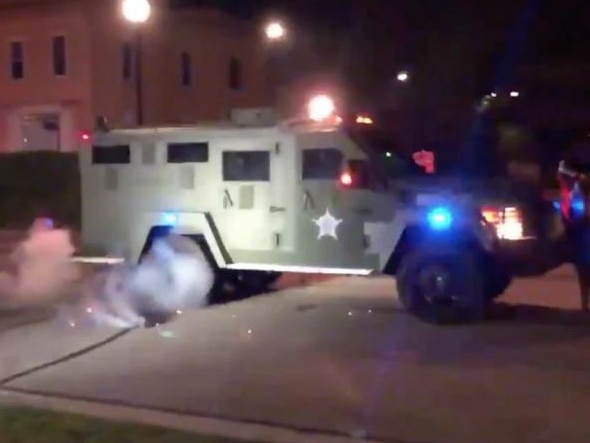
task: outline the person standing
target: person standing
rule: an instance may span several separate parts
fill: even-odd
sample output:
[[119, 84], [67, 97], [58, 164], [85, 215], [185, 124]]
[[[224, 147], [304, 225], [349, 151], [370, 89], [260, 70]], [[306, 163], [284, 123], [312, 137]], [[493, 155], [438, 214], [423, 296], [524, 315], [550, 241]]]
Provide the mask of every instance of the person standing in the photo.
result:
[[560, 212], [564, 225], [568, 252], [575, 269], [578, 281], [582, 312], [590, 312], [590, 212], [587, 207], [590, 186], [588, 179], [579, 166], [565, 160], [561, 160], [558, 167], [558, 181], [560, 189]]

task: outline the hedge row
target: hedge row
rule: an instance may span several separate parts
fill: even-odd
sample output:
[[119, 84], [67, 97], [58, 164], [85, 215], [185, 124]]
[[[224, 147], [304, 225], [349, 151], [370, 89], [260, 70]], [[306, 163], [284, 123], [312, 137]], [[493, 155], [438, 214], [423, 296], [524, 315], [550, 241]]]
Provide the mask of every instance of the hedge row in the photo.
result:
[[80, 187], [78, 157], [76, 153], [62, 153], [38, 151], [34, 152], [4, 154], [0, 155], [0, 228], [18, 229], [28, 227], [36, 217], [44, 216], [52, 218], [56, 223], [76, 228], [80, 227]]

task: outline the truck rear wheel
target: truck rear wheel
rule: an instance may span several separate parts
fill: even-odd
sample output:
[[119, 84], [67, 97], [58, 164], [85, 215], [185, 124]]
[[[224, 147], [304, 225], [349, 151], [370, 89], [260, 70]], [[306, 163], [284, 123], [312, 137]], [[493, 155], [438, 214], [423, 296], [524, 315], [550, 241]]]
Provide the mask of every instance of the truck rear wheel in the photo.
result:
[[209, 296], [209, 304], [218, 304], [240, 300], [269, 291], [274, 283], [280, 278], [282, 274], [277, 272], [255, 271], [248, 271], [221, 269], [217, 269], [215, 275], [215, 284]]
[[399, 299], [404, 308], [413, 315], [425, 321], [441, 324], [470, 322], [479, 320], [483, 318], [486, 304], [485, 284], [486, 280], [484, 272], [479, 264], [480, 260], [479, 254], [466, 248], [462, 249], [450, 246], [437, 249], [429, 247], [411, 250], [402, 259], [396, 276]]
[[[240, 300], [269, 291], [274, 283], [283, 275], [278, 272], [254, 271], [245, 271], [220, 268], [217, 264], [211, 251], [206, 241], [202, 235], [194, 234], [182, 234], [181, 236], [194, 241], [194, 251], [184, 251], [201, 254], [209, 265], [214, 275], [214, 283], [206, 298], [206, 305], [221, 304]], [[142, 251], [140, 260], [148, 254], [154, 241], [158, 238], [173, 238], [175, 234], [170, 234], [171, 229], [167, 227], [152, 227]], [[156, 322], [160, 319], [171, 318], [176, 313], [158, 312], [146, 314]]]
[[513, 281], [513, 275], [508, 265], [493, 259], [488, 259], [483, 262], [483, 267], [486, 271], [486, 298], [491, 301], [501, 296], [507, 289]]
[[[153, 245], [156, 240], [164, 240], [177, 254], [181, 254], [187, 256], [192, 256], [201, 265], [196, 267], [191, 271], [197, 273], [192, 275], [199, 275], [203, 273], [209, 276], [203, 275], [203, 279], [210, 279], [211, 273], [215, 276], [216, 267], [206, 243], [198, 236], [171, 234], [164, 230], [159, 231], [153, 230], [157, 233], [148, 238], [140, 257], [139, 263], [141, 264], [150, 254]], [[136, 312], [144, 318], [146, 327], [151, 327], [170, 322], [178, 315], [179, 307], [167, 306], [168, 303], [161, 304], [139, 303], [135, 307]], [[207, 301], [209, 294], [207, 294], [205, 300]], [[171, 275], [167, 278], [173, 278]]]

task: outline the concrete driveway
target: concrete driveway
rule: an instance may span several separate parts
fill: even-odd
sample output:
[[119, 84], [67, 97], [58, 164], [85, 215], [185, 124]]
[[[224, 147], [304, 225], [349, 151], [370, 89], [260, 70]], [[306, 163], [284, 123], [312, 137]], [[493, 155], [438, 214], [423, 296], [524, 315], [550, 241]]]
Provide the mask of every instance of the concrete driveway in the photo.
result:
[[57, 356], [102, 340], [109, 342], [83, 355], [5, 383], [7, 388], [214, 416], [314, 430], [410, 442], [446, 443], [571, 442], [587, 443], [590, 432], [590, 319], [567, 309], [578, 307], [574, 281], [570, 272], [561, 270], [543, 279], [518, 281], [491, 320], [477, 326], [439, 327], [422, 324], [398, 309], [393, 280], [342, 278], [301, 289], [291, 289], [237, 303], [184, 314], [175, 323], [149, 330], [136, 330], [110, 341], [110, 331], [73, 332], [46, 325], [35, 331], [55, 343], [62, 343]]

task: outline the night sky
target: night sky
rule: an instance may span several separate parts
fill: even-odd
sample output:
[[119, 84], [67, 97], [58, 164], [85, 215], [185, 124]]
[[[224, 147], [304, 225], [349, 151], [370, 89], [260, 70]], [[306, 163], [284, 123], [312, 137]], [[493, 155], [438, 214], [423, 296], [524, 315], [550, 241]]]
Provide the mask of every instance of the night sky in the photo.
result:
[[518, 19], [527, 8], [534, 17], [524, 34], [527, 40], [518, 60], [533, 62], [557, 62], [567, 60], [587, 59], [587, 43], [590, 39], [590, 7], [586, 0], [364, 0], [169, 0], [173, 6], [214, 6], [245, 18], [260, 19], [270, 12], [288, 18], [294, 27], [303, 26], [309, 29], [331, 29], [335, 33], [362, 27], [365, 40], [379, 40], [379, 50], [388, 55], [395, 48], [396, 57], [412, 62], [418, 62], [424, 46], [432, 39], [485, 40], [492, 48], [483, 48], [482, 63], [501, 58], [511, 40], [518, 40]]
[[213, 6], [245, 18], [256, 18], [271, 10], [284, 14], [294, 21], [311, 22], [316, 25], [343, 27], [354, 25], [359, 9], [364, 7], [378, 12], [372, 19], [378, 22], [385, 18], [395, 17], [395, 22], [403, 21], [405, 27], [413, 29], [416, 33], [443, 32], [460, 28], [470, 21], [483, 24], [481, 32], [502, 33], [522, 10], [525, 4], [536, 4], [537, 17], [531, 31], [531, 36], [537, 45], [529, 50], [539, 56], [538, 52], [545, 53], [548, 58], [566, 58], [580, 56], [590, 36], [590, 7], [586, 0], [410, 0], [168, 0], [171, 5], [178, 7], [203, 6]]
[[[168, 0], [176, 6], [205, 6], [216, 7], [241, 17], [262, 21], [270, 14], [285, 18], [295, 34], [323, 35], [331, 44], [304, 47], [301, 52], [321, 53], [326, 60], [327, 68], [341, 72], [362, 99], [372, 103], [384, 98], [398, 71], [408, 66], [413, 72], [411, 101], [417, 105], [421, 121], [452, 119], [457, 117], [436, 117], [428, 112], [471, 106], [484, 95], [500, 87], [526, 89], [527, 85], [517, 82], [515, 71], [518, 66], [549, 65], [564, 69], [566, 75], [575, 74], [576, 68], [566, 68], [572, 64], [590, 64], [587, 46], [590, 41], [590, 2], [586, 0]], [[564, 81], [541, 87], [559, 96], [567, 86]], [[569, 92], [571, 96], [588, 98], [588, 83]], [[348, 53], [347, 59], [332, 57], [337, 52]], [[298, 58], [295, 64], [299, 69], [302, 65]]]

